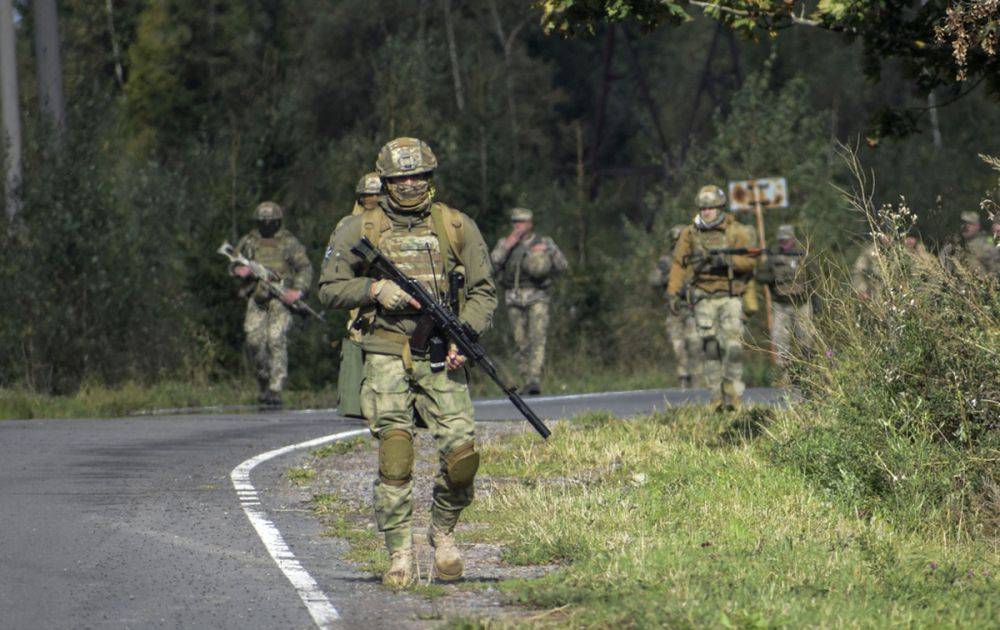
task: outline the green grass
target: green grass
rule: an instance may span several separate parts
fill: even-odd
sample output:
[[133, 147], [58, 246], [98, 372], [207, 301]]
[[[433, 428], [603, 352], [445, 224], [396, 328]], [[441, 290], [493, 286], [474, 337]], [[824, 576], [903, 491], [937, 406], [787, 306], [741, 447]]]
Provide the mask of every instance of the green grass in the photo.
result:
[[[179, 382], [166, 381], [152, 385], [129, 383], [114, 387], [87, 384], [71, 396], [53, 396], [35, 393], [23, 388], [0, 388], [0, 419], [62, 418], [85, 417], [120, 417], [161, 409], [220, 406], [256, 405], [257, 390], [254, 384], [234, 381], [207, 385], [198, 385]], [[322, 390], [286, 391], [283, 395], [286, 408], [332, 407], [337, 396], [331, 388]]]
[[557, 563], [562, 566], [539, 580], [507, 582], [501, 586], [511, 601], [556, 611], [536, 618], [535, 624], [577, 627], [688, 627], [703, 626], [754, 627], [799, 626], [830, 627], [940, 626], [988, 627], [1000, 616], [995, 575], [1000, 569], [996, 540], [956, 538], [937, 520], [922, 529], [897, 527], [877, 509], [861, 517], [795, 468], [777, 463], [753, 437], [765, 431], [770, 412], [750, 412], [736, 419], [688, 409], [626, 422], [599, 414], [556, 425], [552, 439], [543, 444], [529, 434], [487, 445], [483, 452], [483, 488], [466, 519], [481, 526], [473, 534], [505, 545], [505, 561], [517, 564]]

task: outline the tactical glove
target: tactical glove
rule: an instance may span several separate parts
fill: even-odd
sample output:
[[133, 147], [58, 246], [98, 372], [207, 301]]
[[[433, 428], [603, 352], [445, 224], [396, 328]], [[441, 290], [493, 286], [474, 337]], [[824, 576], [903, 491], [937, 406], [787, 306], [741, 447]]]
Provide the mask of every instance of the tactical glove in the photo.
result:
[[722, 254], [713, 254], [710, 259], [710, 267], [713, 269], [727, 269], [729, 266], [729, 262], [726, 255]]
[[413, 299], [410, 295], [405, 292], [394, 282], [390, 280], [378, 280], [372, 286], [371, 292], [372, 298], [376, 300], [382, 307], [388, 310], [398, 310], [411, 303]]

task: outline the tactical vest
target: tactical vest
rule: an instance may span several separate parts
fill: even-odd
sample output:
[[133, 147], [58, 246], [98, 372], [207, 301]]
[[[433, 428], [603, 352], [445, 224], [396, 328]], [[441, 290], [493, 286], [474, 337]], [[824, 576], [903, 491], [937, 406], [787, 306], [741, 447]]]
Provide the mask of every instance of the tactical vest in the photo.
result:
[[[804, 258], [802, 255], [784, 255], [779, 251], [775, 251], [769, 254], [773, 268], [775, 297], [779, 299], [784, 298], [795, 298], [804, 295], [808, 289], [806, 285], [806, 275], [802, 266]], [[794, 252], [800, 254], [802, 252]]]
[[[291, 270], [286, 254], [285, 241], [276, 236], [271, 238], [257, 237], [251, 241], [250, 251], [243, 253], [249, 259], [259, 263], [282, 278], [282, 286], [288, 286], [287, 276]], [[265, 302], [273, 297], [263, 283], [257, 282], [252, 294], [254, 300], [260, 303]]]
[[[740, 241], [738, 231], [744, 229], [742, 225], [735, 221], [729, 221], [724, 230], [714, 229], [702, 230], [695, 226], [690, 227], [691, 237], [691, 254], [702, 257], [709, 257], [709, 250], [730, 248]], [[744, 274], [730, 276], [730, 269], [701, 268], [692, 278], [691, 284], [693, 288], [713, 294], [722, 291], [726, 291], [732, 296], [742, 296], [749, 278]]]
[[505, 288], [510, 289], [532, 288], [537, 289], [546, 289], [551, 286], [552, 282], [551, 274], [541, 278], [537, 278], [526, 272], [523, 268], [524, 262], [530, 251], [530, 247], [541, 242], [541, 238], [535, 237], [528, 246], [524, 241], [519, 241], [511, 251], [504, 264], [502, 282]]

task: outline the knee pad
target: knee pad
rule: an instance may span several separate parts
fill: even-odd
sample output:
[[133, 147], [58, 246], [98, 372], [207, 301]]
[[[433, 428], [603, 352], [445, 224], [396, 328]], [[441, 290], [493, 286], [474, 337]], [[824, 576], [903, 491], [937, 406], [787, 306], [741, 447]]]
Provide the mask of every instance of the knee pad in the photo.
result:
[[407, 431], [402, 429], [391, 429], [379, 432], [379, 475], [382, 483], [392, 486], [403, 486], [411, 480], [414, 457], [413, 436]]
[[702, 346], [704, 354], [710, 359], [721, 359], [721, 348], [716, 337], [710, 337], [702, 339]]
[[742, 344], [738, 342], [732, 343], [727, 344], [726, 351], [726, 358], [731, 361], [739, 361], [742, 357]]
[[475, 450], [474, 442], [470, 441], [457, 447], [443, 457], [446, 480], [450, 488], [459, 490], [464, 489], [472, 485], [480, 462], [480, 455]]

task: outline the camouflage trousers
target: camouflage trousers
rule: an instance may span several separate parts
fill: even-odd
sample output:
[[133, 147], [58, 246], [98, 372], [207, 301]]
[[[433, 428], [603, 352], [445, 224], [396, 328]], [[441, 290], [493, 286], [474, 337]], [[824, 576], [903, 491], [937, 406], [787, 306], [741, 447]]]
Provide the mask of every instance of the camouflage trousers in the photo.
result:
[[683, 380], [689, 379], [692, 386], [700, 386], [701, 369], [699, 348], [700, 344], [700, 339], [693, 311], [689, 308], [685, 308], [679, 315], [668, 314], [666, 320], [666, 328], [674, 353], [676, 364], [676, 372], [678, 379]]
[[540, 383], [545, 359], [546, 339], [549, 322], [550, 306], [548, 301], [540, 301], [524, 306], [508, 305], [508, 317], [513, 331], [516, 363], [524, 384]]
[[700, 343], [703, 383], [712, 392], [715, 399], [730, 402], [738, 402], [744, 391], [742, 356], [743, 318], [742, 298], [738, 297], [722, 296], [706, 296], [696, 302], [694, 312]]
[[[382, 476], [385, 456], [382, 439], [391, 430], [404, 431], [412, 438], [414, 431], [414, 409], [418, 412], [428, 426], [434, 438], [440, 458], [440, 465], [434, 481], [431, 518], [434, 528], [448, 532], [453, 531], [461, 511], [473, 501], [474, 491], [472, 482], [463, 488], [454, 488], [448, 477], [448, 462], [451, 455], [466, 449], [474, 444], [473, 408], [466, 380], [465, 370], [431, 372], [429, 362], [414, 357], [410, 371], [405, 368], [401, 356], [366, 354], [361, 395], [361, 408], [373, 434], [380, 442], [380, 469], [373, 486], [374, 511], [379, 531], [383, 533], [389, 552], [409, 547], [412, 539], [412, 478], [406, 477], [403, 483], [386, 483]], [[412, 450], [409, 465], [412, 473]]]
[[287, 341], [287, 334], [292, 322], [292, 312], [277, 299], [272, 299], [262, 304], [249, 299], [244, 324], [247, 345], [253, 357], [258, 381], [261, 388], [279, 392], [283, 389], [288, 374]]
[[812, 318], [813, 314], [811, 303], [807, 301], [802, 304], [787, 303], [774, 301], [772, 308], [772, 318], [771, 339], [777, 354], [777, 362], [779, 366], [787, 367], [791, 359], [792, 349], [808, 350], [811, 346], [815, 331]]

